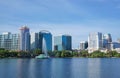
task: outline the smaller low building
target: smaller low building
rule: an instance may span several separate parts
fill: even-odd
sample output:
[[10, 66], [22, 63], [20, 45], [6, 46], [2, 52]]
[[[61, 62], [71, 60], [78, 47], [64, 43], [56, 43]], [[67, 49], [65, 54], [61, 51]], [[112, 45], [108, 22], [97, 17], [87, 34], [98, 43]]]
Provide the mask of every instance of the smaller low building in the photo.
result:
[[88, 47], [88, 42], [86, 41], [81, 41], [80, 44], [80, 50], [86, 50]]

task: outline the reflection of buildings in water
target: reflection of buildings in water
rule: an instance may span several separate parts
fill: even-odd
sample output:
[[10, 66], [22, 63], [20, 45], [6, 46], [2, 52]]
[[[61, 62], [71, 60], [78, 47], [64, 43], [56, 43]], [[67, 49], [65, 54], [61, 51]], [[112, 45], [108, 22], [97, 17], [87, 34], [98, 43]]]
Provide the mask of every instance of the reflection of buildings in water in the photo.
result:
[[72, 77], [70, 78], [87, 78], [87, 77], [86, 73], [89, 71], [86, 70], [87, 68], [88, 59], [84, 58], [75, 58], [77, 59], [73, 59], [72, 62], [72, 67], [71, 65], [72, 71]]
[[[60, 62], [63, 60], [57, 59], [53, 59], [51, 65], [52, 63], [51, 67], [52, 69], [51, 73], [51, 77], [55, 78], [58, 77], [62, 76], [62, 72], [63, 68], [62, 65], [63, 67], [63, 62]], [[56, 71], [56, 75], [55, 73]]]
[[[13, 77], [13, 75], [10, 75], [14, 72], [16, 71], [11, 69], [13, 64], [12, 64], [10, 59], [1, 59], [0, 63], [1, 61], [0, 66], [0, 78], [6, 78]], [[12, 71], [12, 72], [11, 73], [11, 71]]]
[[[49, 59], [43, 59], [40, 61], [38, 61], [42, 63], [39, 63], [39, 71], [38, 70], [36, 67], [36, 71], [38, 71], [40, 73], [38, 73], [36, 78], [40, 77], [41, 78], [51, 78], [51, 60]], [[37, 62], [37, 64], [38, 64], [38, 63]], [[37, 66], [38, 68], [38, 65]]]
[[17, 71], [17, 75], [18, 77], [16, 78], [29, 78], [29, 64], [30, 66], [29, 61], [31, 60], [27, 59], [18, 59], [17, 62], [17, 68], [16, 66]]
[[71, 68], [72, 63], [72, 59], [58, 59], [60, 58], [56, 59], [57, 58], [53, 59], [52, 58], [51, 65], [51, 78], [74, 78], [72, 77], [71, 76], [72, 72], [71, 74], [72, 69], [71, 71], [72, 66]]
[[17, 74], [18, 78], [22, 78], [22, 59], [18, 59], [17, 62], [17, 73], [18, 75]]
[[101, 59], [97, 58], [93, 59], [95, 58], [89, 58], [88, 61], [88, 78], [102, 78], [100, 77], [101, 75], [101, 67], [100, 69], [101, 63]]
[[37, 75], [35, 74], [36, 72], [35, 73], [37, 66], [36, 68], [36, 63], [35, 59], [29, 59], [29, 66], [28, 71], [29, 69], [28, 75], [29, 77], [27, 78], [37, 78]]

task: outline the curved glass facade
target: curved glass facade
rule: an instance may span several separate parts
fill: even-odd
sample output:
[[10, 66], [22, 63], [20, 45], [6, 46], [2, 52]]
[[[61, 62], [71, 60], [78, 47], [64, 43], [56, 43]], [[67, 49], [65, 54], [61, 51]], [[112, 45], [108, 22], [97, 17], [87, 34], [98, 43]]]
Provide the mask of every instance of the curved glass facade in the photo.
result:
[[72, 50], [72, 37], [68, 35], [63, 35], [61, 36], [55, 36], [54, 39], [54, 50], [62, 51], [63, 50]]
[[39, 34], [38, 39], [39, 43], [38, 47], [40, 47], [38, 48], [42, 50], [43, 41], [43, 37], [45, 39], [46, 43], [47, 52], [48, 51], [52, 51], [52, 34], [50, 32], [43, 30], [45, 31], [40, 31]]

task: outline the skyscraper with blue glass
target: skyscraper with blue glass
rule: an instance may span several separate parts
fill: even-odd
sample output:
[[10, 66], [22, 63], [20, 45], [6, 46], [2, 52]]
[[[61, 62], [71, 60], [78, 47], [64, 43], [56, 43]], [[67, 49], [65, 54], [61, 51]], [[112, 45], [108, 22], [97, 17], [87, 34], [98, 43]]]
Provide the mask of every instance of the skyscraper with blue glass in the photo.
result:
[[42, 51], [43, 45], [43, 40], [44, 38], [46, 45], [45, 43], [47, 50], [48, 51], [52, 51], [52, 35], [49, 31], [43, 30], [39, 32], [38, 36], [39, 46], [38, 44], [39, 49], [41, 49]]
[[55, 36], [54, 39], [54, 50], [60, 51], [65, 50], [72, 50], [72, 37], [68, 35], [63, 35], [61, 36]]
[[24, 26], [20, 28], [20, 50], [25, 51], [29, 51], [30, 49], [30, 37], [29, 28], [25, 26]]

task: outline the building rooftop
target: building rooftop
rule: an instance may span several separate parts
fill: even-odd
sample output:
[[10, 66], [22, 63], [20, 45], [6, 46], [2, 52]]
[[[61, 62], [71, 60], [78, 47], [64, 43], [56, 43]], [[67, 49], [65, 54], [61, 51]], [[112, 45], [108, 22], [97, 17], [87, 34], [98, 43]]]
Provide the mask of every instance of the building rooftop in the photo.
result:
[[23, 26], [19, 29], [21, 30], [30, 29], [26, 26]]
[[8, 34], [12, 34], [9, 32], [3, 32], [2, 34], [4, 35]]
[[87, 43], [87, 41], [82, 41], [79, 43]]
[[44, 33], [52, 33], [46, 30], [42, 30], [39, 32]]

